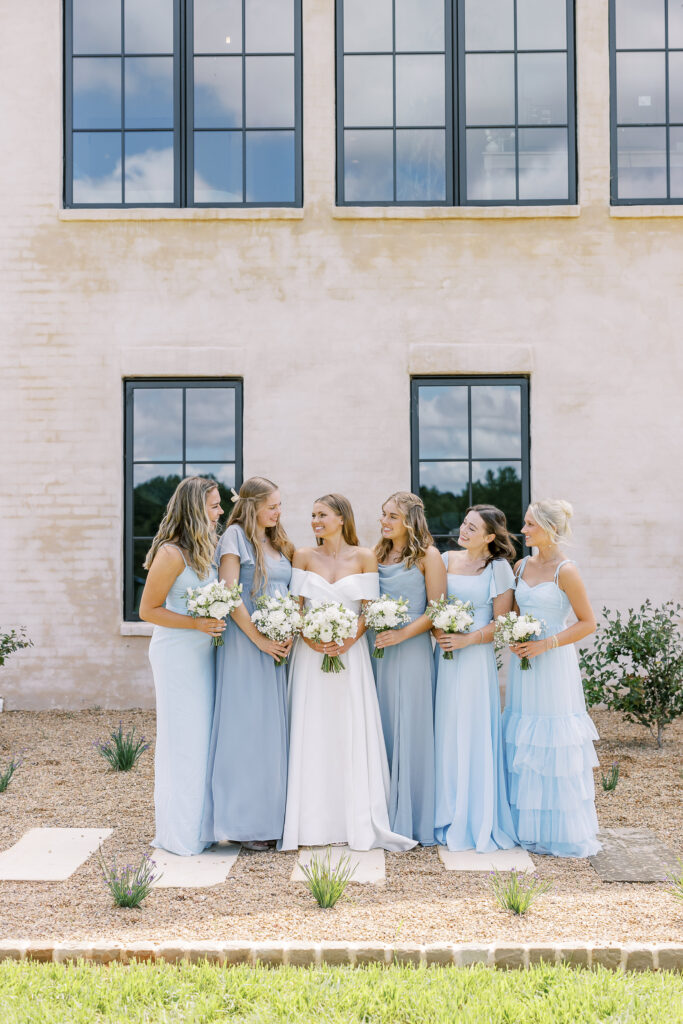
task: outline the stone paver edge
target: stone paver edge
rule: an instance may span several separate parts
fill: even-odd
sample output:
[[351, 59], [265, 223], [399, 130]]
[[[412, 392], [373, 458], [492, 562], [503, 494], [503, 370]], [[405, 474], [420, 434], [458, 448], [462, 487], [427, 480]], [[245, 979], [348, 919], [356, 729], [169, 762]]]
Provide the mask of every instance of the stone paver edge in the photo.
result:
[[503, 969], [522, 969], [542, 962], [587, 967], [601, 966], [615, 970], [683, 970], [683, 944], [667, 943], [639, 944], [602, 944], [590, 943], [526, 944], [504, 943], [482, 944], [378, 944], [358, 942], [221, 942], [217, 941], [135, 942], [37, 942], [0, 940], [0, 960], [26, 960], [61, 963], [78, 960], [97, 963], [141, 961], [194, 962], [205, 960], [222, 964], [317, 966], [321, 964], [355, 966], [371, 963], [455, 966], [464, 967], [480, 963]]

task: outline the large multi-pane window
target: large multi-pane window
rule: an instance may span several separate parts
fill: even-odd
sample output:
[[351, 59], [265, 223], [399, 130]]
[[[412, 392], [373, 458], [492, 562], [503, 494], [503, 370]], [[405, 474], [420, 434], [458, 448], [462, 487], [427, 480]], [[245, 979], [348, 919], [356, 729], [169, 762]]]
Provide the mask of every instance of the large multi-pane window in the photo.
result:
[[569, 0], [373, 0], [337, 0], [337, 33], [338, 201], [343, 204], [397, 204], [414, 205], [567, 203], [576, 201], [573, 5]]
[[526, 378], [502, 377], [443, 378], [414, 378], [411, 384], [412, 436], [412, 488], [423, 498], [429, 525], [438, 546], [443, 550], [455, 544], [467, 508], [474, 504], [493, 504], [505, 513], [510, 531], [516, 538], [521, 552], [521, 527], [529, 496], [529, 455], [528, 382]]
[[143, 563], [168, 501], [181, 479], [186, 476], [199, 475], [216, 479], [226, 511], [230, 508], [230, 487], [240, 488], [242, 480], [242, 386], [239, 380], [212, 379], [208, 380], [130, 380], [125, 382], [125, 427], [124, 450], [125, 501], [124, 554], [124, 615], [126, 620], [136, 619], [146, 574]]
[[610, 32], [612, 75], [612, 203], [679, 203], [683, 201], [683, 4], [677, 0], [610, 0]]
[[301, 142], [301, 0], [65, 0], [66, 206], [209, 206], [300, 205], [302, 197]]

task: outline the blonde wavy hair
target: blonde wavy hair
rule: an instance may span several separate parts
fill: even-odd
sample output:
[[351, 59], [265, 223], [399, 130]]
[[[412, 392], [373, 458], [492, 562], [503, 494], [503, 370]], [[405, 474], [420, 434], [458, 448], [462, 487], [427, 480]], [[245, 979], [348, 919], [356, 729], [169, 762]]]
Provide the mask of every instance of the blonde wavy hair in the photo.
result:
[[[252, 596], [266, 584], [268, 579], [266, 562], [258, 535], [257, 515], [259, 510], [274, 491], [278, 490], [277, 485], [267, 478], [256, 476], [246, 479], [240, 488], [239, 494], [229, 518], [227, 525], [237, 524], [241, 526], [246, 536], [253, 546], [255, 555], [255, 570]], [[273, 527], [267, 527], [265, 532], [273, 548], [286, 556], [291, 563], [295, 547], [289, 539], [283, 526], [279, 522]]]
[[[382, 510], [389, 501], [394, 501], [400, 513], [407, 532], [407, 541], [402, 553], [406, 568], [410, 568], [415, 565], [417, 561], [425, 555], [427, 548], [435, 543], [429, 530], [425, 514], [423, 501], [420, 497], [410, 492], [399, 491], [389, 496], [382, 505]], [[374, 549], [378, 563], [382, 564], [392, 548], [392, 541], [387, 538], [381, 538]]]
[[188, 563], [194, 568], [200, 578], [206, 578], [213, 562], [217, 540], [217, 530], [207, 514], [206, 505], [208, 494], [217, 488], [216, 480], [196, 476], [182, 479], [170, 499], [163, 517], [144, 562], [144, 568], [149, 569], [159, 549], [166, 543], [176, 544], [186, 553]]
[[573, 507], [568, 501], [561, 499], [541, 499], [530, 504], [529, 510], [537, 524], [546, 531], [554, 543], [569, 539], [572, 533], [569, 521], [573, 515]]
[[[335, 493], [330, 493], [316, 499], [314, 503], [321, 503], [326, 505], [332, 511], [343, 519], [342, 535], [345, 542], [351, 546], [358, 546], [359, 542], [356, 530], [354, 515], [350, 502], [343, 495]], [[323, 538], [316, 538], [316, 542], [320, 547], [323, 542]]]

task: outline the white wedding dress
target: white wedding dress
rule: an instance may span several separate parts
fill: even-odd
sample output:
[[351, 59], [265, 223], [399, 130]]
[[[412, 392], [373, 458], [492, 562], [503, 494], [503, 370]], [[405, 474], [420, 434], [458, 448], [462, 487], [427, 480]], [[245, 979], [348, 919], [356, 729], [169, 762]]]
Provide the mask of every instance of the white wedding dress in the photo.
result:
[[[416, 845], [413, 840], [391, 832], [388, 818], [389, 772], [375, 687], [367, 641], [364, 635], [341, 657], [346, 669], [338, 674], [322, 672], [322, 654], [314, 651], [299, 637], [292, 655], [289, 678], [290, 740], [287, 803], [281, 849], [344, 843], [356, 850], [383, 849], [402, 852]], [[359, 615], [362, 601], [379, 597], [378, 573], [352, 574], [331, 584], [315, 572], [293, 569], [290, 590], [293, 595], [304, 597], [307, 606], [316, 602], [339, 602]]]

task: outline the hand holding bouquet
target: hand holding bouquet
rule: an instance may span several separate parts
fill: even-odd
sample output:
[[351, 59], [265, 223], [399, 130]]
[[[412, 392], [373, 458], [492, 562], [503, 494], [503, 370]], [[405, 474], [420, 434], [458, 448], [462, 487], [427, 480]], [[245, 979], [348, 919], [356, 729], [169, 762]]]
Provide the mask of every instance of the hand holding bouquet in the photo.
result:
[[[335, 643], [341, 645], [345, 640], [356, 636], [358, 625], [358, 617], [343, 605], [331, 602], [313, 604], [306, 612], [303, 618], [302, 635], [318, 644]], [[325, 653], [322, 662], [322, 671], [337, 673], [345, 669], [339, 656]]]
[[[425, 611], [435, 627], [446, 633], [465, 633], [469, 632], [474, 621], [474, 609], [471, 602], [464, 602], [452, 596], [446, 598], [442, 596], [439, 601], [430, 601]], [[443, 651], [443, 660], [453, 660], [453, 651]]]
[[[242, 603], [241, 594], [243, 585], [236, 583], [230, 588], [223, 581], [217, 580], [197, 588], [188, 588], [185, 594], [188, 614], [194, 618], [205, 617], [220, 619], [225, 619]], [[223, 636], [213, 638], [213, 644], [217, 647], [223, 645]]]
[[[388, 597], [382, 597], [367, 603], [364, 613], [366, 625], [377, 633], [396, 628], [408, 622], [410, 617], [408, 601], [402, 597], [395, 599]], [[384, 648], [375, 647], [372, 653], [373, 657], [379, 659], [384, 657]]]
[[[542, 631], [544, 623], [527, 614], [521, 616], [512, 611], [504, 616], [498, 616], [495, 627], [494, 646], [496, 650], [515, 644], [526, 642], [535, 636], [539, 636]], [[521, 670], [529, 670], [530, 664], [528, 657], [521, 657]]]
[[[250, 618], [258, 630], [269, 639], [278, 643], [286, 643], [296, 635], [301, 629], [303, 622], [298, 600], [289, 594], [281, 595], [278, 591], [274, 596], [263, 595], [255, 600], [255, 609]], [[275, 661], [277, 666], [286, 664], [287, 656]]]

